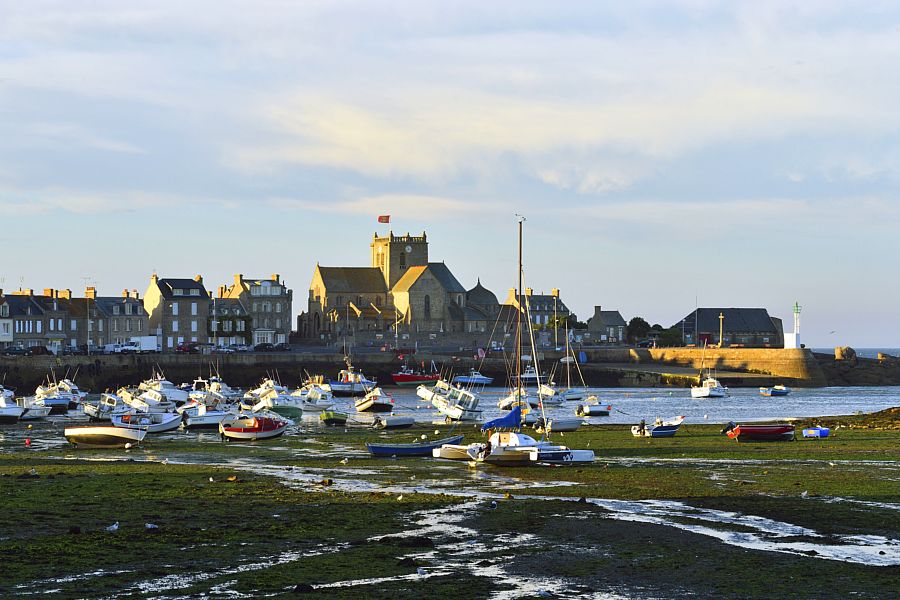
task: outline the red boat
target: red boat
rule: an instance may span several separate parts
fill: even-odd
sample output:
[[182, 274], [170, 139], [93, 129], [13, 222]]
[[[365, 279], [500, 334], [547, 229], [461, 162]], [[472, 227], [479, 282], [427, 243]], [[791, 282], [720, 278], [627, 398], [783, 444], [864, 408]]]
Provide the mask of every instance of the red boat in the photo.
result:
[[223, 421], [219, 424], [219, 431], [223, 440], [229, 439], [234, 440], [247, 440], [251, 441], [276, 437], [282, 435], [288, 426], [288, 422], [279, 419], [246, 415], [239, 415]]
[[413, 386], [423, 384], [434, 383], [439, 379], [439, 375], [432, 362], [432, 369], [430, 373], [423, 370], [415, 370], [407, 366], [403, 366], [398, 373], [392, 373], [392, 378], [395, 384], [399, 386]]
[[757, 425], [737, 425], [731, 422], [723, 432], [730, 438], [735, 439], [739, 442], [746, 441], [790, 441], [794, 440], [795, 434], [795, 426], [791, 424]]

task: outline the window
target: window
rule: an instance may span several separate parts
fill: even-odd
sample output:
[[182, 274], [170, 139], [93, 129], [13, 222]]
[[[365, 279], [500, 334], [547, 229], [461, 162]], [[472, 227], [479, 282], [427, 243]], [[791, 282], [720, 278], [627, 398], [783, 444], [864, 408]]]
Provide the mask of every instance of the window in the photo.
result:
[[198, 307], [196, 302], [192, 302], [191, 305], [191, 315], [195, 317], [198, 313]]
[[213, 332], [217, 332], [218, 330], [218, 321], [216, 320], [212, 320], [211, 323], [211, 331]]
[[126, 304], [125, 307], [125, 314], [127, 315], [131, 315], [132, 313], [132, 308], [133, 308], [131, 304]]
[[275, 327], [277, 328], [281, 328], [282, 324], [282, 322], [280, 318], [276, 318], [275, 323]]
[[192, 320], [191, 323], [191, 331], [195, 333], [198, 331], [197, 321], [196, 320]]
[[37, 321], [36, 332], [38, 333], [42, 333], [42, 328], [43, 324], [42, 321]]
[[112, 322], [112, 331], [114, 332], [118, 332], [119, 330], [119, 320], [117, 319], [113, 319]]
[[282, 305], [280, 302], [276, 302], [275, 305], [275, 312], [277, 313], [281, 313], [282, 311]]
[[51, 332], [55, 330], [55, 320], [51, 318], [49, 321], [49, 331], [51, 331]]
[[9, 334], [10, 332], [10, 328], [9, 323], [3, 323], [2, 326], [2, 330], [4, 334]]
[[231, 332], [233, 328], [233, 322], [231, 321], [227, 321], [223, 322], [223, 330], [227, 332]]
[[200, 294], [200, 290], [198, 289], [191, 289], [190, 291], [190, 295], [193, 296], [199, 296]]
[[172, 316], [178, 316], [179, 312], [178, 310], [178, 306], [179, 306], [177, 302], [173, 302], [171, 306], [172, 310]]
[[132, 320], [130, 319], [126, 319], [125, 323], [126, 327], [126, 332], [131, 332], [132, 330]]
[[174, 339], [172, 336], [168, 336], [170, 337], [167, 337], [167, 347], [170, 348], [174, 347]]
[[63, 331], [63, 320], [62, 318], [58, 318], [57, 321], [57, 330], [61, 332]]
[[120, 308], [118, 305], [114, 305], [116, 306], [113, 306], [113, 315], [119, 315], [120, 313]]
[[174, 290], [173, 288], [173, 295], [180, 296], [181, 296], [185, 295], [184, 290], [179, 288], [175, 288]]
[[424, 319], [431, 319], [431, 304], [429, 295], [425, 295], [424, 300]]
[[399, 255], [399, 268], [401, 269], [405, 269], [406, 267], [406, 253], [401, 251]]
[[252, 305], [252, 310], [253, 312], [257, 312], [259, 309], [259, 303], [255, 302], [253, 302]]
[[246, 322], [243, 320], [241, 320], [237, 322], [237, 331], [242, 332], [246, 331], [245, 330]]
[[137, 322], [137, 330], [138, 332], [142, 332], [143, 330], [143, 326], [142, 328], [143, 322], [141, 319], [138, 319]]
[[8, 317], [9, 315], [9, 306], [5, 304], [1, 306], [0, 307], [0, 317]]
[[172, 332], [178, 332], [178, 321], [172, 321]]

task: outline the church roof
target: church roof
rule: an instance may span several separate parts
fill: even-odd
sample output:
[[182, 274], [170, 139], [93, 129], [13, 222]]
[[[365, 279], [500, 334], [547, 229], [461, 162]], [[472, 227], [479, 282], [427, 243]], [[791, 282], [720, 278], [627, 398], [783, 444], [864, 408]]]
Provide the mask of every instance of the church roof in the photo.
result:
[[494, 306], [499, 305], [498, 299], [494, 293], [482, 286], [479, 279], [475, 287], [466, 292], [467, 298], [467, 303], [483, 306]]
[[330, 294], [337, 293], [384, 293], [386, 289], [384, 278], [381, 270], [376, 267], [325, 267], [318, 267], [326, 292]]
[[411, 266], [406, 271], [402, 277], [395, 284], [392, 291], [395, 293], [404, 292], [408, 292], [411, 287], [419, 278], [423, 274], [427, 268], [426, 266]]
[[404, 275], [398, 280], [393, 289], [393, 293], [408, 292], [418, 279], [427, 271], [433, 275], [441, 285], [447, 293], [465, 293], [465, 289], [453, 275], [444, 263], [429, 263], [424, 266], [415, 266], [409, 267]]

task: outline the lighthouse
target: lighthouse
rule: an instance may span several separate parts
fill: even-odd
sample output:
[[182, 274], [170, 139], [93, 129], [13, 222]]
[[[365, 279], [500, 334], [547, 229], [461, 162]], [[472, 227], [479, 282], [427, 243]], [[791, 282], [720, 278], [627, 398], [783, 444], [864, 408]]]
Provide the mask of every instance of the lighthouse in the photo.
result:
[[785, 334], [785, 339], [784, 348], [801, 348], [800, 335], [800, 316], [802, 308], [797, 301], [793, 308], [794, 322], [793, 333]]

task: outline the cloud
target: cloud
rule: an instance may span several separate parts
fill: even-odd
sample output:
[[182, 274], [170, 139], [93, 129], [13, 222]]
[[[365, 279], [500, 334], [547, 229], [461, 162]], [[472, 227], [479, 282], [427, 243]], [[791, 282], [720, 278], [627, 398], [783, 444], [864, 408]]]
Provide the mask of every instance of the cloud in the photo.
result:
[[468, 219], [477, 211], [482, 214], [499, 210], [496, 206], [487, 206], [483, 203], [439, 196], [406, 194], [382, 194], [347, 200], [313, 200], [283, 197], [271, 198], [266, 205], [278, 210], [305, 211], [335, 214], [374, 217], [380, 215], [389, 215], [424, 221], [439, 219]]
[[57, 215], [64, 213], [79, 215], [114, 215], [169, 208], [187, 209], [193, 206], [218, 204], [217, 200], [210, 198], [191, 198], [134, 191], [113, 192], [105, 191], [92, 192], [81, 190], [71, 190], [60, 188], [47, 188], [30, 190], [12, 187], [0, 187], [0, 212], [13, 216]]
[[24, 135], [33, 141], [36, 137], [39, 145], [63, 146], [69, 148], [73, 145], [117, 153], [138, 154], [144, 154], [144, 150], [136, 145], [106, 137], [77, 124], [65, 123], [52, 123], [44, 122], [26, 126]]

